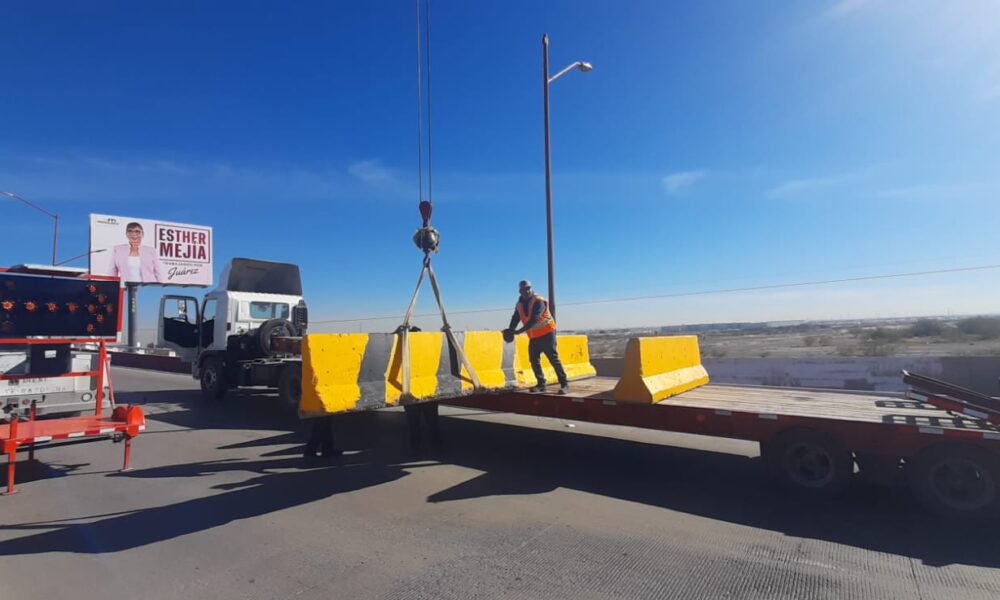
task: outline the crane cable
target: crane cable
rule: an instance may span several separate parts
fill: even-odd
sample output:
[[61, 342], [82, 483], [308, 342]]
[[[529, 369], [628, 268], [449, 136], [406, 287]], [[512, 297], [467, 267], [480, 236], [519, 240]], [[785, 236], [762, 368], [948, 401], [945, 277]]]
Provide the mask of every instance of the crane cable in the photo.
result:
[[452, 349], [467, 373], [474, 389], [481, 389], [480, 380], [463, 350], [449, 324], [436, 276], [432, 267], [430, 254], [438, 252], [440, 233], [430, 225], [432, 210], [431, 94], [430, 45], [430, 0], [425, 0], [424, 13], [426, 24], [427, 131], [427, 200], [423, 199], [423, 124], [421, 50], [424, 44], [421, 34], [420, 0], [415, 0], [416, 32], [417, 115], [418, 207], [422, 220], [422, 225], [413, 236], [414, 244], [425, 253], [418, 281], [402, 323], [396, 330], [400, 337], [399, 345], [402, 354], [401, 377], [401, 402], [414, 401], [410, 387], [411, 373], [409, 334], [413, 329], [412, 321], [420, 289], [426, 274], [431, 284], [443, 323], [441, 330], [445, 334]]

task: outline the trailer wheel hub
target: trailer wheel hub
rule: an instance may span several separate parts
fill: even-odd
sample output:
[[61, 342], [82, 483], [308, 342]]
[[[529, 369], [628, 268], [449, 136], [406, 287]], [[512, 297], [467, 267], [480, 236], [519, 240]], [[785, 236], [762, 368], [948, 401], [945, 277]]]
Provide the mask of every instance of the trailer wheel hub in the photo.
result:
[[819, 446], [801, 443], [788, 447], [785, 464], [788, 475], [800, 486], [814, 488], [822, 487], [830, 483], [834, 476], [834, 467], [832, 458], [826, 450]]
[[973, 511], [984, 508], [993, 501], [996, 493], [995, 483], [990, 473], [974, 461], [964, 457], [955, 457], [941, 460], [931, 466], [929, 477], [930, 490], [941, 502], [958, 510]]

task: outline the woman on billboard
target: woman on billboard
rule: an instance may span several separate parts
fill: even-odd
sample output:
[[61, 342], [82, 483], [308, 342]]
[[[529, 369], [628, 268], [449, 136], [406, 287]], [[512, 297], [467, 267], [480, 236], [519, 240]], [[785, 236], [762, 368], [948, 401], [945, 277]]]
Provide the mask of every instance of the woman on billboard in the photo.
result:
[[142, 245], [144, 233], [142, 225], [137, 222], [130, 222], [126, 227], [127, 244], [116, 245], [113, 249], [111, 265], [111, 275], [119, 277], [125, 282], [138, 283], [163, 283], [162, 270], [158, 256], [154, 248]]

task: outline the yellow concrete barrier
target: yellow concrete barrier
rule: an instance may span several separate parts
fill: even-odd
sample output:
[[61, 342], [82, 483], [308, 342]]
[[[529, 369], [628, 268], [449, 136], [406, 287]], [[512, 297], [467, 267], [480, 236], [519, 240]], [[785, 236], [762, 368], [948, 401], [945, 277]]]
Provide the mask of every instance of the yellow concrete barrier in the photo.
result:
[[[448, 361], [441, 358], [445, 348], [445, 335], [439, 332], [412, 332], [408, 334], [410, 350], [410, 393], [415, 401], [433, 399], [439, 393], [439, 381], [448, 375]], [[386, 376], [385, 405], [394, 405], [400, 402], [402, 390], [402, 354], [400, 350], [400, 337], [396, 335]]]
[[[515, 388], [514, 364], [514, 347], [503, 342], [502, 333], [497, 331], [469, 331], [457, 334], [465, 354], [479, 380], [481, 386], [492, 389]], [[460, 373], [462, 393], [469, 393], [473, 392], [473, 384], [467, 370], [462, 365]]]
[[622, 376], [614, 390], [613, 398], [620, 402], [654, 403], [708, 383], [709, 379], [707, 372], [701, 364], [700, 353], [696, 336], [664, 336], [660, 337], [636, 337], [629, 340], [626, 350], [625, 363]]
[[[557, 335], [557, 342], [558, 353], [570, 381], [594, 376], [597, 372], [590, 361], [587, 335]], [[527, 335], [518, 335], [515, 340], [516, 350], [514, 369], [517, 383], [519, 387], [529, 387], [536, 384], [536, 378], [531, 368], [528, 347], [529, 343]], [[541, 360], [543, 372], [548, 384], [553, 384], [557, 383], [556, 375], [547, 357], [543, 355]]]
[[341, 412], [355, 409], [362, 396], [360, 373], [369, 339], [368, 334], [325, 334], [305, 336], [302, 342], [302, 392], [299, 408], [300, 416], [316, 416]]
[[[474, 393], [471, 379], [442, 332], [412, 332], [408, 334], [410, 358], [410, 397], [402, 398], [402, 353], [400, 349], [400, 336], [396, 334], [312, 334], [305, 336], [302, 345], [302, 395], [299, 407], [299, 417], [307, 418], [352, 411], [376, 409], [399, 404], [453, 398]], [[456, 338], [469, 359], [482, 387], [479, 391], [497, 391], [515, 387], [514, 365], [515, 351], [512, 345], [504, 344], [500, 332], [481, 331], [477, 332], [456, 332]]]

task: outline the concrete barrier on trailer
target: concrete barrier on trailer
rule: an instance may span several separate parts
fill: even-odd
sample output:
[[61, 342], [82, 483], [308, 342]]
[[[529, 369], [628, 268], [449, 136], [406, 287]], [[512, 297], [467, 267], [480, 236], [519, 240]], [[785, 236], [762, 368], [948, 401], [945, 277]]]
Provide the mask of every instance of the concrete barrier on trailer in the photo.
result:
[[[410, 357], [410, 398], [402, 398], [402, 354], [397, 334], [310, 334], [305, 337], [302, 348], [303, 365], [302, 392], [299, 409], [300, 417], [307, 418], [352, 411], [369, 410], [406, 403], [453, 398], [474, 392], [471, 380], [442, 332], [412, 332], [408, 334]], [[500, 332], [456, 332], [456, 337], [470, 361], [482, 385], [481, 391], [497, 391], [515, 387], [514, 364], [514, 349], [503, 343]]]
[[[407, 403], [459, 396], [462, 392], [462, 386], [454, 368], [450, 350], [444, 333], [436, 332], [412, 332], [408, 334], [410, 351], [410, 394], [412, 398], [406, 399]], [[386, 373], [386, 387], [385, 404], [389, 406], [399, 404], [402, 397], [402, 355], [399, 336], [395, 336], [389, 367]]]
[[[515, 344], [504, 344], [502, 333], [497, 331], [470, 331], [456, 334], [465, 354], [477, 376], [481, 386], [492, 390], [511, 389], [517, 386], [514, 367], [515, 359]], [[463, 394], [473, 393], [473, 384], [466, 369], [458, 363], [457, 357], [452, 353], [455, 368], [461, 366], [460, 373]]]
[[618, 402], [654, 403], [708, 383], [708, 373], [702, 365], [697, 336], [665, 336], [661, 337], [635, 337], [628, 341], [622, 375], [614, 390], [613, 397]]
[[[570, 381], [595, 376], [596, 371], [590, 360], [587, 335], [557, 335], [558, 354]], [[514, 369], [517, 383], [519, 387], [529, 387], [536, 384], [536, 378], [531, 368], [528, 350], [529, 341], [527, 335], [517, 335], [515, 342], [516, 348], [515, 365]], [[543, 372], [547, 383], [556, 383], [557, 379], [554, 371], [547, 357], [543, 355], [541, 359]]]
[[302, 392], [299, 408], [300, 417], [305, 418], [385, 406], [387, 393], [386, 375], [395, 341], [395, 334], [309, 334], [302, 341]]

